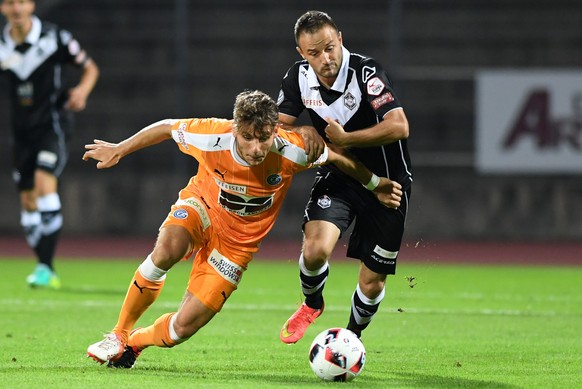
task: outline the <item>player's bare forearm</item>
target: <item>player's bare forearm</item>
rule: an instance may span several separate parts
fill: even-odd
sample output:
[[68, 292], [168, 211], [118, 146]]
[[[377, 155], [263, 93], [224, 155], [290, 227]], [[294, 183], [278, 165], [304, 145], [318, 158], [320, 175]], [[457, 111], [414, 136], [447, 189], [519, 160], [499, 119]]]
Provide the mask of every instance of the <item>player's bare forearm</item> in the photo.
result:
[[385, 177], [379, 177], [375, 175], [362, 163], [356, 158], [346, 151], [330, 145], [329, 150], [328, 162], [332, 163], [343, 172], [359, 181], [362, 185], [371, 190], [378, 200], [384, 205], [391, 208], [399, 208], [402, 194], [402, 188], [400, 184]]
[[99, 69], [95, 63], [90, 58], [85, 65], [80, 81], [77, 86], [69, 90], [69, 95], [68, 100], [65, 106], [68, 109], [75, 112], [85, 109], [88, 97], [94, 88], [99, 77]]
[[371, 127], [350, 132], [346, 132], [338, 122], [330, 118], [326, 118], [328, 125], [325, 130], [327, 136], [331, 142], [340, 147], [370, 147], [393, 143], [402, 139], [406, 139], [409, 135], [409, 127], [407, 119], [402, 109], [396, 109], [386, 114], [382, 121]]
[[333, 145], [329, 145], [329, 151], [328, 162], [333, 164], [343, 172], [360, 182], [362, 185], [366, 185], [370, 180], [373, 174], [370, 170], [352, 155], [346, 151], [338, 148]]
[[119, 143], [112, 143], [100, 140], [94, 140], [94, 143], [85, 145], [86, 151], [83, 156], [83, 160], [93, 159], [97, 161], [97, 169], [108, 168], [117, 165], [122, 158], [136, 151], [159, 143], [167, 139], [171, 138], [172, 120], [162, 120], [144, 128], [135, 134]]

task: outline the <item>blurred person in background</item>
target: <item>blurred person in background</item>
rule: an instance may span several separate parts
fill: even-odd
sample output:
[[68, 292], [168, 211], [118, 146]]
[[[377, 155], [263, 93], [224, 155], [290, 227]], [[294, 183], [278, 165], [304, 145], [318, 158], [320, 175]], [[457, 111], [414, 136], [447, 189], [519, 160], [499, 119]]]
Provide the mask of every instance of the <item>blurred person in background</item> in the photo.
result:
[[[28, 243], [38, 257], [38, 265], [26, 280], [31, 287], [60, 288], [60, 280], [55, 272], [53, 261], [63, 221], [60, 197], [58, 193], [58, 180], [65, 167], [68, 156], [68, 144], [72, 131], [72, 113], [83, 110], [99, 76], [99, 69], [70, 32], [50, 23], [44, 22], [34, 15], [35, 2], [31, 0], [0, 0], [0, 10], [7, 22], [0, 35], [0, 74], [7, 74], [10, 80], [11, 120], [13, 135], [13, 177], [20, 195], [21, 211], [21, 224]], [[65, 90], [63, 72], [67, 64], [83, 69], [78, 84], [69, 90]]]
[[[94, 360], [114, 368], [132, 368], [141, 352], [149, 346], [172, 347], [186, 341], [215, 316], [238, 286], [260, 243], [273, 226], [294, 174], [311, 167], [300, 134], [279, 129], [277, 104], [261, 91], [246, 91], [239, 94], [235, 101], [232, 120], [211, 118], [203, 119], [166, 119], [150, 125], [120, 143], [111, 143], [98, 140], [86, 146], [83, 160], [95, 159], [99, 169], [113, 167], [129, 154], [172, 138], [182, 152], [195, 158], [199, 164], [198, 172], [180, 192], [179, 197], [161, 227], [153, 250], [139, 266], [131, 280], [115, 326], [102, 340], [89, 346], [86, 353]], [[177, 312], [165, 313], [148, 327], [132, 329], [136, 322], [158, 297], [165, 282], [167, 272], [180, 260], [189, 258], [195, 252], [187, 289]], [[369, 182], [373, 174], [355, 161], [324, 148], [315, 165], [329, 162], [337, 165], [362, 183]], [[399, 207], [402, 192], [399, 184], [384, 178], [373, 192], [386, 206]]]
[[[278, 100], [280, 122], [288, 129], [292, 129], [299, 115], [306, 109], [315, 128], [326, 142], [349, 151], [375, 175], [367, 186], [373, 188], [379, 177], [386, 177], [402, 185], [402, 201], [397, 208], [384, 207], [359, 183], [332, 165], [319, 166], [305, 211], [303, 224], [304, 240], [299, 262], [301, 287], [305, 300], [298, 309], [284, 324], [280, 333], [280, 340], [286, 343], [294, 343], [301, 339], [308, 327], [324, 310], [323, 290], [329, 274], [329, 260], [338, 240], [355, 220], [346, 255], [360, 260], [359, 277], [351, 302], [351, 313], [346, 327], [360, 336], [375, 315], [384, 296], [387, 275], [395, 273], [397, 257], [401, 244], [411, 190], [412, 176], [410, 159], [407, 147], [409, 128], [405, 113], [393, 89], [391, 81], [381, 65], [372, 58], [349, 52], [343, 45], [342, 34], [330, 16], [320, 11], [308, 11], [297, 20], [294, 30], [297, 50], [303, 60], [295, 63], [284, 76]], [[322, 143], [314, 135], [312, 150], [318, 150]]]

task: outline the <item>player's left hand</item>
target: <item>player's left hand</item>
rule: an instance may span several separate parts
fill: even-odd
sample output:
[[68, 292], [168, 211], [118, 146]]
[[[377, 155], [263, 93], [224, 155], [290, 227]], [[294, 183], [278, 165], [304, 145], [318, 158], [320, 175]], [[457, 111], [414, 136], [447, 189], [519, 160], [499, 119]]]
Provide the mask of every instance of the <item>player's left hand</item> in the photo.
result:
[[329, 140], [335, 145], [339, 147], [344, 147], [349, 146], [347, 143], [348, 134], [343, 127], [337, 120], [326, 117], [325, 119], [328, 124], [325, 129], [325, 132]]
[[316, 128], [309, 126], [301, 126], [296, 129], [296, 131], [302, 138], [304, 143], [305, 151], [308, 157], [308, 163], [312, 163], [318, 159], [323, 152], [325, 148], [325, 142], [322, 137], [318, 134]]
[[89, 144], [85, 145], [85, 149], [87, 150], [84, 154], [82, 158], [84, 161], [88, 161], [89, 159], [93, 159], [97, 161], [97, 169], [109, 168], [118, 164], [121, 158], [121, 156], [118, 150], [118, 144], [107, 142], [100, 140], [95, 139], [93, 144]]
[[385, 177], [380, 177], [380, 182], [378, 186], [372, 191], [378, 200], [384, 205], [390, 208], [397, 209], [400, 205], [401, 200], [403, 193], [401, 184], [395, 181], [393, 181]]

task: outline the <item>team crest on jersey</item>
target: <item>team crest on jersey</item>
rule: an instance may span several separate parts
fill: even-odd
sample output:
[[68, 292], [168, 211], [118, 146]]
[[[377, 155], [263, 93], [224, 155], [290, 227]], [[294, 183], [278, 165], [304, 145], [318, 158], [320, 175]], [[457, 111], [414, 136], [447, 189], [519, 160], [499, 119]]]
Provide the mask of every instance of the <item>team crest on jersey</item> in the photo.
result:
[[173, 216], [177, 219], [185, 219], [188, 217], [188, 213], [186, 210], [182, 209], [178, 209], [173, 212]]
[[381, 78], [375, 77], [371, 79], [370, 79], [367, 84], [367, 93], [370, 95], [374, 96], [378, 96], [382, 91], [385, 87], [385, 86], [384, 82], [379, 79]]
[[344, 96], [344, 104], [348, 109], [353, 110], [356, 106], [356, 98], [349, 92], [347, 92]]
[[271, 186], [275, 186], [282, 182], [282, 177], [278, 174], [272, 174], [268, 176], [266, 180], [267, 184]]
[[326, 195], [324, 195], [320, 197], [317, 202], [318, 206], [323, 209], [329, 208], [331, 205], [331, 199]]

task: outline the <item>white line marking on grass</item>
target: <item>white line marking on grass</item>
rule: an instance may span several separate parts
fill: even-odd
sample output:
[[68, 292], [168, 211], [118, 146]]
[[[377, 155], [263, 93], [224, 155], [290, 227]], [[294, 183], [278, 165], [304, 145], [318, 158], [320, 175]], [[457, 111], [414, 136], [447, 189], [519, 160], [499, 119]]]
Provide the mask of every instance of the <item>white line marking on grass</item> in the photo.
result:
[[[437, 308], [424, 308], [404, 307], [402, 312], [397, 312], [397, 308], [386, 307], [380, 310], [382, 313], [399, 314], [433, 314], [456, 315], [510, 316], [550, 317], [561, 316], [578, 316], [567, 312], [520, 310], [504, 309], [459, 309]], [[98, 307], [115, 309], [119, 309], [120, 302], [97, 300], [69, 301], [45, 299], [39, 300], [30, 299], [26, 300], [16, 299], [0, 299], [0, 304], [3, 308], [2, 310], [24, 311], [25, 310], [37, 311], [40, 307], [57, 309], [62, 308], [70, 309], [71, 307], [80, 308], [93, 308]], [[257, 304], [227, 303], [223, 310], [228, 311], [280, 311], [291, 312], [297, 309], [298, 305]], [[158, 308], [177, 309], [179, 303], [158, 301], [152, 307]], [[331, 312], [344, 312], [349, 311], [349, 306], [342, 306], [326, 305], [326, 311]]]

